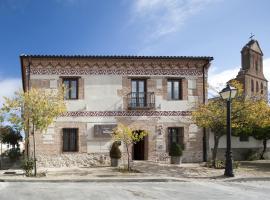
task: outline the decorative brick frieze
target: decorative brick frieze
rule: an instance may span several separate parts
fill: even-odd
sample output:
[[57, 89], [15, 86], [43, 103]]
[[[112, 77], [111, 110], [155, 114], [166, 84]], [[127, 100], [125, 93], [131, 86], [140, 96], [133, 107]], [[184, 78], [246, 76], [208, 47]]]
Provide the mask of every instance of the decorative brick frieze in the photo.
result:
[[144, 75], [145, 76], [149, 75], [176, 76], [202, 76], [202, 74], [201, 70], [193, 69], [111, 69], [103, 68], [102, 70], [102, 67], [98, 69], [84, 68], [79, 68], [81, 67], [76, 68], [64, 67], [59, 68], [45, 67], [40, 67], [34, 68], [33, 66], [30, 70], [30, 71], [32, 75], [85, 75], [135, 75], [140, 76]]
[[100, 116], [104, 117], [119, 116], [189, 116], [191, 115], [191, 111], [69, 111], [62, 115], [62, 117], [93, 117]]

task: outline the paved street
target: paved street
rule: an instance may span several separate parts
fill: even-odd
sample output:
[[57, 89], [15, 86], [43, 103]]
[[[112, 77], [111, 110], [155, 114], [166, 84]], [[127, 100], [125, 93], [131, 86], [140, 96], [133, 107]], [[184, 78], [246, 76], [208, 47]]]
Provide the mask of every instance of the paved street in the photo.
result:
[[270, 182], [236, 182], [179, 182], [157, 183], [79, 183], [32, 183], [16, 182], [12, 183], [2, 182], [0, 184], [0, 200], [47, 200], [54, 199], [52, 200], [61, 199], [61, 200], [68, 199], [72, 200], [101, 199], [111, 200], [132, 199], [181, 199], [196, 200], [211, 199], [216, 200], [231, 199], [244, 200], [248, 199], [251, 200], [255, 199], [262, 200], [269, 200], [270, 194]]

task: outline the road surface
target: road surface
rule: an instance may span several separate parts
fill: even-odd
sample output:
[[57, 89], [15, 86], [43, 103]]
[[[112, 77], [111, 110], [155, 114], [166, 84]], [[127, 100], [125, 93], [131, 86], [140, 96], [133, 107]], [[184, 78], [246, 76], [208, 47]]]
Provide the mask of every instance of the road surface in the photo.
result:
[[126, 182], [104, 183], [81, 182], [77, 183], [53, 183], [5, 182], [0, 182], [0, 200], [86, 200], [90, 199], [99, 200], [117, 200], [148, 199], [158, 199], [167, 200], [171, 199], [204, 200], [204, 199], [211, 200], [223, 200], [227, 199], [248, 200], [270, 200], [270, 181], [236, 182], [231, 183], [227, 182], [217, 182], [205, 181], [206, 182], [197, 181], [193, 182], [173, 182], [153, 183], [149, 182], [135, 183]]

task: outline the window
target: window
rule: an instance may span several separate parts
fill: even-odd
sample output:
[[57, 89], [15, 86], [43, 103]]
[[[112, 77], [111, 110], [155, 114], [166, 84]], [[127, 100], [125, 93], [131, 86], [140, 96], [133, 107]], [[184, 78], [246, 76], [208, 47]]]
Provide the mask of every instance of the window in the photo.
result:
[[257, 75], [258, 74], [258, 70], [259, 66], [258, 61], [257, 59], [255, 62], [256, 70]]
[[264, 92], [263, 87], [263, 83], [261, 81], [261, 94], [265, 93]]
[[63, 131], [63, 152], [74, 152], [78, 151], [77, 145], [78, 137], [78, 129], [76, 128], [64, 128]]
[[256, 83], [256, 92], [259, 92], [259, 85], [257, 80]]
[[182, 127], [169, 127], [168, 130], [168, 150], [169, 150], [172, 144], [175, 143], [180, 144], [183, 148], [184, 142], [184, 128]]
[[248, 142], [249, 140], [249, 136], [245, 135], [240, 135], [239, 138], [240, 142]]
[[147, 102], [146, 103], [147, 98], [146, 89], [146, 80], [142, 79], [134, 79], [132, 80], [131, 81], [131, 107], [134, 108], [138, 107], [142, 108], [146, 106]]
[[255, 81], [251, 80], [251, 92], [254, 92], [254, 82]]
[[66, 90], [65, 93], [65, 98], [66, 100], [73, 99], [78, 99], [78, 78], [65, 78], [63, 79], [63, 83], [64, 85]]
[[168, 80], [167, 84], [168, 100], [181, 100], [182, 98], [182, 83], [181, 79], [179, 80]]

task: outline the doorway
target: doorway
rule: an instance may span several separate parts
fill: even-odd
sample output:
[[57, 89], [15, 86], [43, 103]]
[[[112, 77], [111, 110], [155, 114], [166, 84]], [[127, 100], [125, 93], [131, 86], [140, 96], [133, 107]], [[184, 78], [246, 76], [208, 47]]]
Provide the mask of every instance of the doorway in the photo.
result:
[[[147, 158], [146, 152], [147, 148], [146, 149], [147, 145], [147, 137], [146, 135], [143, 139], [138, 142], [134, 144], [133, 145], [133, 160], [146, 160]], [[141, 132], [141, 130], [137, 130], [139, 131], [135, 131], [137, 132]]]

